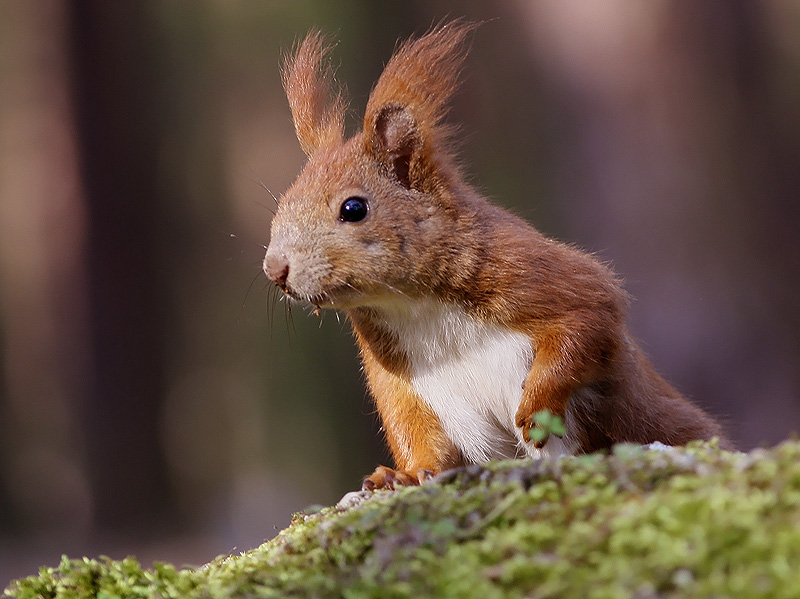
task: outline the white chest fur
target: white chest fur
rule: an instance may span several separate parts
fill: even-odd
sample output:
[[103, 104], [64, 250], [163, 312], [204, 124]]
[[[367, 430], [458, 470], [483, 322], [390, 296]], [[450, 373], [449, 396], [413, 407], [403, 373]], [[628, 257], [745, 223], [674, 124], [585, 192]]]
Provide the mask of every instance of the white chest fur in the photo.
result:
[[533, 359], [532, 343], [527, 335], [501, 326], [478, 321], [457, 307], [431, 302], [415, 302], [414, 306], [388, 312], [386, 323], [398, 337], [401, 348], [410, 359], [412, 382], [415, 390], [437, 414], [446, 433], [469, 462], [478, 463], [497, 458], [568, 454], [564, 443], [559, 438], [551, 438], [543, 450], [538, 450], [522, 440], [521, 431], [515, 425], [515, 415], [521, 400], [523, 387]]

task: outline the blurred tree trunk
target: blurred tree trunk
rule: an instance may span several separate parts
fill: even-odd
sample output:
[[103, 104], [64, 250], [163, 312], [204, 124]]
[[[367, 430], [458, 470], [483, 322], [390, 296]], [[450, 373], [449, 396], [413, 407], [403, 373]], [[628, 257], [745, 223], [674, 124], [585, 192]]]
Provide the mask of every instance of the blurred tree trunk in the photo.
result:
[[158, 295], [159, 283], [152, 274], [161, 272], [156, 248], [159, 198], [156, 182], [158, 139], [157, 89], [153, 58], [155, 50], [154, 29], [148, 19], [149, 3], [92, 1], [71, 4], [71, 23], [74, 46], [75, 86], [81, 157], [89, 217], [88, 253], [94, 370], [93, 388], [85, 414], [90, 471], [99, 525], [134, 526], [163, 512], [171, 504], [157, 422], [164, 385], [162, 367], [164, 298]]
[[67, 15], [66, 3], [56, 1], [44, 3], [0, 2], [0, 372], [0, 527], [22, 532], [36, 531], [52, 539], [61, 533], [75, 538], [91, 527], [91, 494], [87, 484], [81, 432], [77, 416], [85, 396], [88, 374], [86, 273], [84, 263], [86, 218], [78, 173], [78, 159], [70, 93]]

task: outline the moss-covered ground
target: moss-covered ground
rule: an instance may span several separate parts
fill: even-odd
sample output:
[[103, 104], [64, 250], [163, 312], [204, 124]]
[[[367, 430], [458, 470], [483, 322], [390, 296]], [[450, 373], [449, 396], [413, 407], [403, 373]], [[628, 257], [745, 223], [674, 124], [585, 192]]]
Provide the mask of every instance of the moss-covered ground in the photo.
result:
[[631, 446], [618, 446], [611, 455], [595, 455], [536, 461], [513, 461], [448, 473], [431, 484], [394, 492], [379, 492], [351, 507], [332, 507], [310, 515], [297, 514], [291, 526], [262, 546], [240, 555], [221, 557], [202, 568], [179, 570], [167, 564], [145, 570], [132, 558], [120, 561], [65, 558], [57, 568], [42, 568], [39, 575], [14, 582], [4, 593], [20, 599], [97, 597], [101, 598], [332, 597], [450, 597], [623, 598], [736, 597], [780, 599], [800, 597], [800, 443], [791, 441], [770, 450], [731, 454], [706, 445], [658, 452]]

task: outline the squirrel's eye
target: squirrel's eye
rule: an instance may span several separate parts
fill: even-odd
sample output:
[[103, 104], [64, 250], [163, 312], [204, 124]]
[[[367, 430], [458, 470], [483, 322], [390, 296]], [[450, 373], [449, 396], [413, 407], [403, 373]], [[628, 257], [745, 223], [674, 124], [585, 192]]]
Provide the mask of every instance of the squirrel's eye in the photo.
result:
[[341, 205], [339, 219], [345, 222], [358, 222], [364, 219], [368, 212], [368, 204], [366, 199], [358, 196], [351, 196], [344, 201]]

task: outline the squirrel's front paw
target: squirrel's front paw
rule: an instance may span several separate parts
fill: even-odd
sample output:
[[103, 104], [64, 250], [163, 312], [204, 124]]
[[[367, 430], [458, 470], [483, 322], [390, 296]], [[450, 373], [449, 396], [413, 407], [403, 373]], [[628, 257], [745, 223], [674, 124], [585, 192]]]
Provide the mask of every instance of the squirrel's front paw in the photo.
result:
[[554, 414], [547, 410], [542, 410], [531, 414], [531, 413], [520, 409], [517, 413], [515, 421], [516, 425], [522, 429], [522, 435], [525, 442], [532, 442], [535, 448], [540, 449], [545, 446], [551, 434], [562, 438], [566, 433], [563, 416]]
[[415, 473], [402, 470], [396, 470], [383, 466], [378, 466], [374, 472], [365, 478], [362, 484], [362, 490], [371, 491], [382, 489], [388, 489], [392, 490], [399, 486], [413, 486], [418, 485], [433, 476], [433, 472], [425, 469], [420, 469]]
[[522, 437], [525, 442], [529, 442], [533, 440], [533, 444], [535, 448], [540, 449], [545, 446], [549, 438], [549, 432], [536, 421], [533, 414], [525, 415], [517, 414], [516, 419], [516, 425], [522, 429]]

